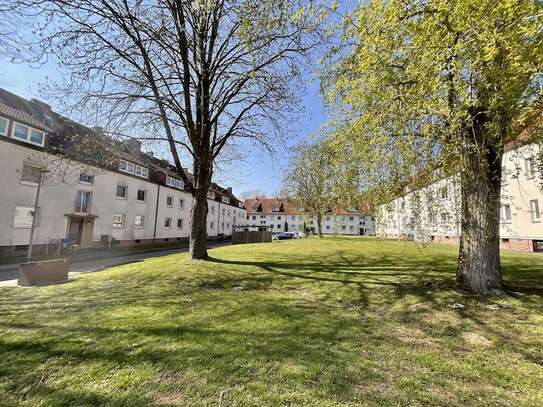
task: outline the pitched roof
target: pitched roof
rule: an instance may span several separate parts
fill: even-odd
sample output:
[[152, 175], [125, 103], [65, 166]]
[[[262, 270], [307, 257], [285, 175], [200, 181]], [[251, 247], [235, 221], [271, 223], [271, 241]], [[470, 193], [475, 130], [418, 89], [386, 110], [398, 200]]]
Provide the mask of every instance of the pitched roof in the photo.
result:
[[[296, 201], [288, 199], [272, 198], [251, 198], [245, 200], [244, 206], [248, 213], [271, 214], [276, 214], [295, 215], [304, 213], [303, 208]], [[348, 209], [340, 208], [332, 208], [326, 213], [345, 214], [372, 213], [372, 206], [368, 203], [363, 203], [357, 208], [352, 208]]]
[[[153, 170], [157, 170], [178, 178], [180, 177], [175, 166], [166, 160], [157, 158], [145, 152], [132, 150], [127, 144], [109, 137], [103, 133], [100, 128], [89, 128], [53, 111], [49, 105], [36, 99], [27, 100], [4, 89], [0, 88], [0, 114], [23, 123], [42, 130], [48, 133], [44, 150], [53, 154], [64, 155], [86, 164], [103, 168], [110, 170], [113, 169], [112, 157], [122, 158], [148, 167]], [[212, 183], [209, 189], [215, 193], [218, 200], [223, 196], [230, 198], [232, 204], [239, 206], [240, 200], [233, 194], [231, 190]], [[193, 175], [188, 173], [189, 180], [193, 180]]]

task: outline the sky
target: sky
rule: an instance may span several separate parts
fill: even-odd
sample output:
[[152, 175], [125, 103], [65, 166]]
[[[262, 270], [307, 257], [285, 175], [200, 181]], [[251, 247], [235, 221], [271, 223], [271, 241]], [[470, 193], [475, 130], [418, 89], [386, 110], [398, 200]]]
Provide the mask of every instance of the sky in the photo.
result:
[[[319, 84], [314, 73], [309, 71], [304, 74], [303, 82], [297, 86], [302, 97], [296, 121], [293, 125], [289, 126], [288, 133], [284, 144], [275, 145], [276, 153], [273, 157], [261, 147], [250, 144], [243, 145], [243, 153], [245, 157], [241, 160], [222, 165], [217, 173], [215, 181], [225, 187], [231, 186], [235, 194], [239, 196], [245, 192], [259, 190], [270, 196], [279, 193], [288, 165], [288, 155], [291, 148], [307, 137], [317, 133], [327, 120], [327, 113], [319, 93]], [[23, 64], [13, 64], [8, 59], [0, 57], [0, 87], [27, 99], [36, 98], [52, 105], [53, 110], [61, 112], [53, 101], [43, 99], [39, 93], [40, 83], [44, 83], [47, 79], [62, 80], [58, 70], [53, 61], [41, 67], [34, 67]]]

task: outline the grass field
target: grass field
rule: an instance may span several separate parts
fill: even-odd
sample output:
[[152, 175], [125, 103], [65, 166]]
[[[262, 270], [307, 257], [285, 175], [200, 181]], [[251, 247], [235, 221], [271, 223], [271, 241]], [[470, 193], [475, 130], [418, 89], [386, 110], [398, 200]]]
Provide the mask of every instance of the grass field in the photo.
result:
[[186, 254], [156, 258], [79, 277], [63, 285], [38, 288], [4, 288], [0, 290], [0, 406], [110, 405], [193, 405], [197, 406], [296, 405], [319, 406], [350, 405], [543, 405], [543, 255], [504, 253], [504, 276], [510, 295], [502, 298], [479, 298], [462, 295], [454, 290], [455, 247], [438, 245], [422, 248], [406, 243], [357, 238], [312, 239], [224, 247], [210, 250], [211, 261], [190, 262]]

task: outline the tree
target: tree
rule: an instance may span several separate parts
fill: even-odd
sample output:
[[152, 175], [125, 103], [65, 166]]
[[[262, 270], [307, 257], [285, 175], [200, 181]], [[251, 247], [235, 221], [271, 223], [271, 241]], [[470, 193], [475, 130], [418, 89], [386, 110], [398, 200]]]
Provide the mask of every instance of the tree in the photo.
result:
[[346, 45], [323, 77], [323, 88], [329, 85], [328, 101], [342, 108], [347, 123], [341, 136], [344, 144], [352, 146], [356, 154], [346, 158], [351, 161], [361, 160], [366, 183], [373, 186], [387, 184], [391, 190], [407, 192], [425, 180], [419, 175], [433, 168], [439, 168], [442, 175], [459, 173], [461, 182], [461, 232], [457, 274], [457, 282], [461, 288], [476, 293], [502, 293], [499, 246], [499, 219], [502, 158], [505, 144], [515, 138], [514, 125], [525, 109], [532, 103], [539, 92], [538, 79], [542, 66], [543, 8], [541, 2], [534, 0], [458, 0], [453, 2], [446, 0], [371, 0], [359, 6], [346, 20], [344, 35]]
[[317, 144], [301, 144], [295, 151], [290, 167], [290, 172], [286, 178], [285, 188], [290, 198], [294, 200], [308, 212], [316, 217], [318, 234], [322, 239], [322, 220], [325, 213], [333, 207], [333, 203], [335, 191], [336, 180], [332, 157], [332, 153], [329, 146], [325, 143]]
[[[292, 82], [298, 78], [301, 59], [323, 41], [319, 37], [320, 16], [308, 1], [294, 0], [227, 0], [205, 1], [169, 0], [47, 0], [6, 0], [39, 15], [40, 19], [35, 29], [39, 37], [39, 46], [46, 55], [54, 55], [61, 69], [68, 73], [66, 81], [51, 88], [60, 100], [67, 101], [70, 109], [94, 113], [107, 122], [110, 133], [122, 136], [131, 135], [155, 143], [166, 143], [178, 173], [193, 196], [190, 249], [193, 260], [207, 257], [206, 232], [207, 196], [216, 160], [234, 138], [248, 138], [265, 143], [271, 129], [279, 129], [295, 100]], [[192, 175], [188, 174], [181, 164], [183, 150], [192, 162]]]

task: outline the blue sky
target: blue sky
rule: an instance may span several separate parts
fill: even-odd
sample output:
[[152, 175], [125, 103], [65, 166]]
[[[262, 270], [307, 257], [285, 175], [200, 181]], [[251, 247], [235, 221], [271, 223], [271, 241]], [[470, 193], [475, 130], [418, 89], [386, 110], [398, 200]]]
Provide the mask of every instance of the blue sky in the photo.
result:
[[[304, 83], [299, 84], [302, 101], [298, 118], [290, 127], [284, 144], [276, 146], [276, 154], [274, 158], [260, 147], [249, 144], [243, 147], [245, 158], [237, 162], [222, 166], [216, 177], [216, 181], [225, 186], [232, 186], [235, 194], [240, 194], [246, 191], [260, 190], [270, 195], [279, 192], [288, 162], [288, 155], [291, 148], [305, 138], [318, 132], [327, 119], [327, 114], [319, 94], [319, 84], [312, 72], [307, 72], [304, 76]], [[13, 64], [7, 59], [0, 57], [0, 87], [26, 98], [35, 98], [42, 99], [39, 94], [39, 84], [48, 79], [61, 80], [55, 65], [51, 62], [44, 66], [36, 67], [20, 64]], [[56, 107], [54, 101], [42, 100], [52, 105], [53, 109]]]

